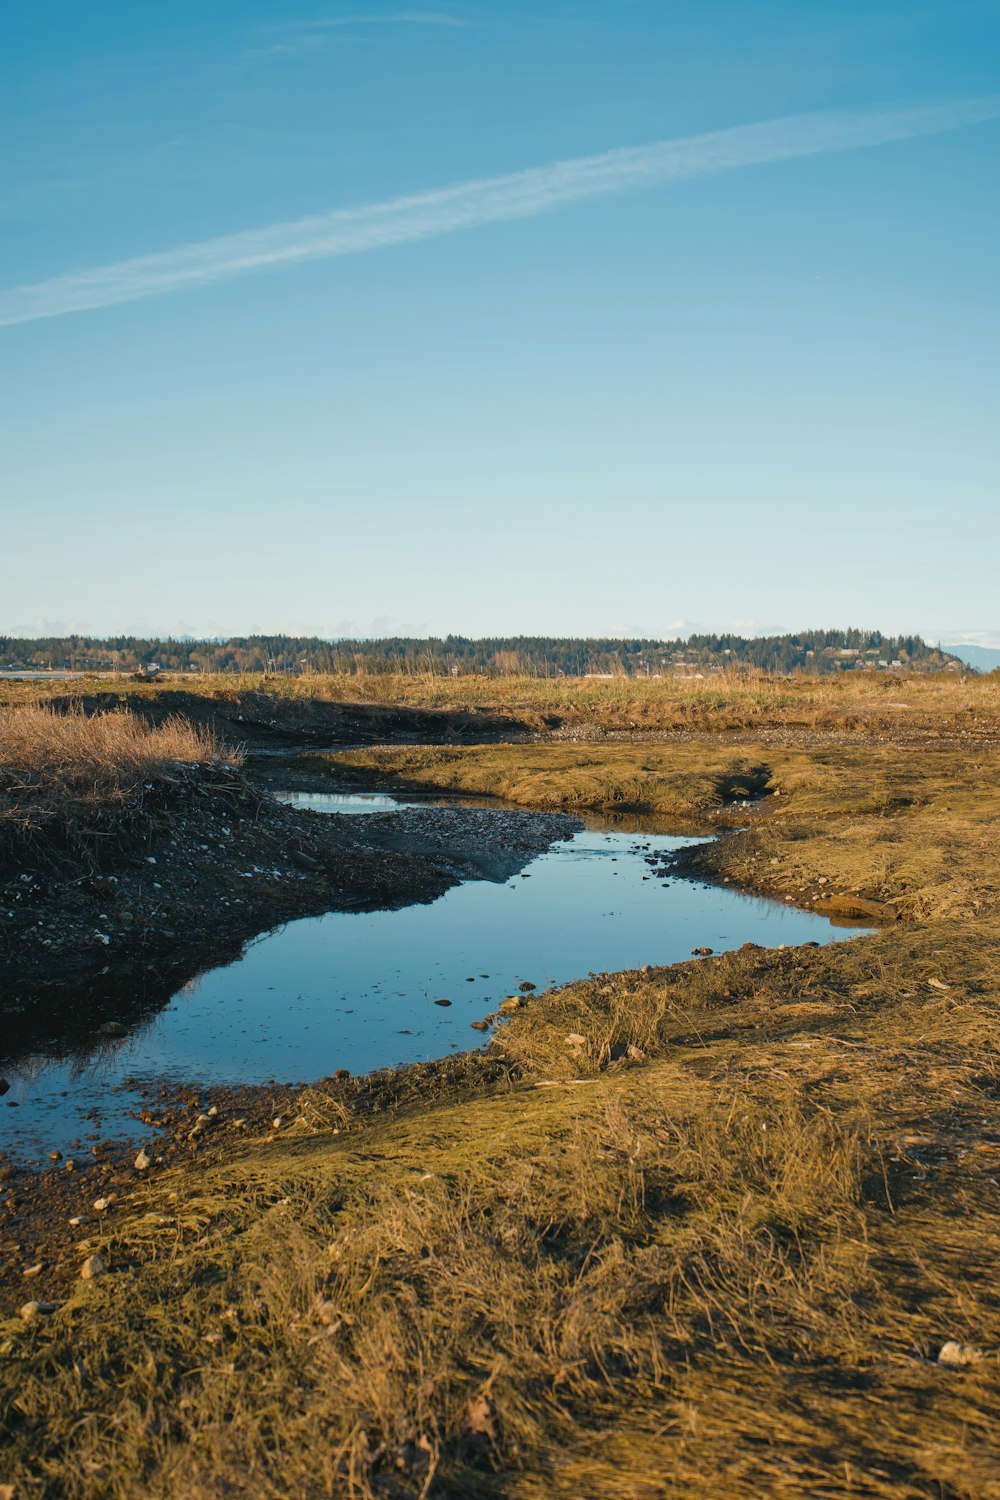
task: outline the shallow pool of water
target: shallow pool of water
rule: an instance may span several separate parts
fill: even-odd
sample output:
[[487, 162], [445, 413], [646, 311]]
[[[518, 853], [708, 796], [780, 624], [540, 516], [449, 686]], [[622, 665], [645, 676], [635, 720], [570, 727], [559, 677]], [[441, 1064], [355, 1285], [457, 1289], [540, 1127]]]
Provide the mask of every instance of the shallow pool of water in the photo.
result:
[[[809, 913], [721, 888], [656, 877], [649, 859], [692, 840], [592, 825], [534, 860], [520, 875], [501, 884], [468, 881], [431, 903], [375, 913], [335, 913], [296, 921], [254, 941], [238, 961], [203, 974], [174, 995], [168, 1007], [124, 1038], [82, 1058], [58, 1059], [39, 1053], [0, 1064], [11, 1090], [0, 1103], [0, 1147], [29, 1160], [88, 1138], [131, 1132], [128, 1116], [139, 1100], [120, 1089], [125, 1079], [143, 1079], [149, 1096], [163, 1080], [198, 1083], [308, 1081], [345, 1067], [354, 1073], [477, 1047], [484, 1039], [471, 1026], [526, 980], [543, 989], [597, 972], [677, 962], [704, 945], [718, 952], [751, 941], [767, 946], [839, 940], [854, 934]], [[376, 795], [294, 794], [294, 801], [320, 810], [355, 814], [397, 805], [393, 799]]]

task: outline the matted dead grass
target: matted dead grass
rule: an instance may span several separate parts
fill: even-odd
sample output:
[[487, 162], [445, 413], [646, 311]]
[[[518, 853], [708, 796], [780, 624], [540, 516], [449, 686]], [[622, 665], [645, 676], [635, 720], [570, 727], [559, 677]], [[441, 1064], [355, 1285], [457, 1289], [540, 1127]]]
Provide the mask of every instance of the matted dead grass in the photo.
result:
[[1000, 752], [995, 746], [852, 744], [840, 741], [800, 748], [735, 737], [722, 741], [708, 736], [677, 743], [487, 745], [468, 747], [411, 746], [302, 757], [302, 764], [324, 768], [339, 782], [353, 775], [394, 787], [499, 796], [522, 805], [571, 811], [637, 809], [674, 821], [680, 827], [709, 826], [743, 828], [700, 858], [700, 867], [716, 876], [805, 905], [822, 905], [832, 894], [853, 895], [891, 907], [903, 917], [924, 919], [993, 913], [1000, 902]]
[[[407, 1496], [878, 1496], [997, 1496], [1000, 1306], [992, 1254], [1000, 1228], [999, 1139], [987, 1128], [997, 1090], [997, 927], [970, 940], [948, 925], [933, 937], [900, 929], [837, 950], [742, 953], [647, 974], [605, 976], [529, 1003], [501, 1039], [521, 1065], [508, 1087], [379, 1119], [353, 1119], [313, 1090], [288, 1134], [256, 1143], [206, 1169], [165, 1172], [87, 1233], [78, 1255], [100, 1251], [111, 1269], [52, 1316], [0, 1332], [6, 1475], [29, 1496]], [[608, 1062], [597, 1040], [642, 1040], [647, 1060]], [[936, 1362], [949, 1339], [983, 1355], [959, 1370]], [[824, 1019], [800, 1016], [791, 996], [823, 997]]]

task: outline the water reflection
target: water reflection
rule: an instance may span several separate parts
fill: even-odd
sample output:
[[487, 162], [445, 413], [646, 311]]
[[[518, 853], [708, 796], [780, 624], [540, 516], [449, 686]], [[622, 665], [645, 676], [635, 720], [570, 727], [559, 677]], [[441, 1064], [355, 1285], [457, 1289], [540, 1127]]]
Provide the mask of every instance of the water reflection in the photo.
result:
[[[80, 999], [81, 1020], [89, 1018], [90, 1049], [85, 1058], [62, 1060], [27, 1051], [0, 1068], [12, 1087], [0, 1104], [0, 1146], [35, 1158], [85, 1133], [87, 1116], [99, 1106], [105, 1135], [127, 1128], [130, 1099], [115, 1092], [127, 1077], [212, 1083], [309, 1080], [343, 1067], [354, 1073], [470, 1048], [482, 1040], [471, 1026], [526, 980], [542, 989], [595, 972], [676, 962], [702, 946], [721, 951], [751, 941], [766, 945], [833, 941], [853, 934], [809, 913], [719, 888], [657, 877], [657, 857], [692, 840], [594, 825], [535, 859], [521, 874], [503, 883], [467, 881], [433, 902], [390, 911], [338, 913], [296, 921], [254, 941], [238, 959], [192, 979], [170, 981], [169, 1004], [135, 1027], [120, 1038], [113, 1037], [114, 1020], [105, 1021], [105, 1035], [94, 1035], [95, 1013]], [[288, 794], [300, 805], [351, 815], [398, 805], [381, 794]]]

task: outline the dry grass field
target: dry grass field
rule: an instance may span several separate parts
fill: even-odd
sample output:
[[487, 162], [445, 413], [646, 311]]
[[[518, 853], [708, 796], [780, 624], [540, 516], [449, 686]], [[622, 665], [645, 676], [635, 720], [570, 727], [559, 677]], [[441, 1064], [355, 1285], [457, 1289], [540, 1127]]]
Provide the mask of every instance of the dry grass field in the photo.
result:
[[[892, 908], [898, 922], [836, 947], [741, 951], [664, 969], [597, 976], [527, 1000], [496, 1033], [489, 1066], [473, 1057], [448, 1091], [433, 1087], [434, 1065], [412, 1068], [397, 1106], [361, 1109], [335, 1080], [306, 1089], [280, 1129], [135, 1180], [134, 1191], [79, 1230], [78, 1260], [99, 1252], [108, 1274], [85, 1282], [52, 1314], [0, 1323], [0, 1479], [19, 1500], [323, 1496], [624, 1500], [785, 1497], [884, 1500], [996, 1500], [1000, 1495], [1000, 1119], [999, 749], [985, 728], [995, 712], [992, 683], [893, 683], [928, 722], [896, 743], [847, 729], [848, 698], [837, 699], [838, 729], [807, 743], [788, 729], [819, 709], [811, 684], [758, 735], [665, 744], [500, 746], [358, 755], [383, 776], [567, 807], [642, 805], [731, 830], [702, 857], [706, 873], [810, 904], [859, 895]], [[768, 792], [754, 808], [733, 807], [750, 766]], [[959, 714], [975, 715], [977, 744], [959, 740]], [[748, 711], [744, 701], [716, 708], [731, 721]]]
[[231, 702], [251, 694], [270, 694], [279, 710], [282, 703], [328, 702], [372, 704], [453, 712], [496, 711], [542, 733], [556, 728], [589, 736], [605, 734], [654, 735], [692, 732], [828, 732], [885, 735], [897, 740], [914, 734], [983, 736], [1000, 733], [1000, 674], [981, 676], [950, 673], [907, 676], [883, 672], [847, 672], [835, 676], [788, 678], [753, 671], [702, 678], [591, 679], [369, 674], [284, 676], [167, 674], [145, 685], [125, 678], [97, 677], [53, 681], [0, 680], [0, 702], [42, 701], [55, 697], [117, 698], [123, 692], [137, 704], [164, 693], [181, 692]]

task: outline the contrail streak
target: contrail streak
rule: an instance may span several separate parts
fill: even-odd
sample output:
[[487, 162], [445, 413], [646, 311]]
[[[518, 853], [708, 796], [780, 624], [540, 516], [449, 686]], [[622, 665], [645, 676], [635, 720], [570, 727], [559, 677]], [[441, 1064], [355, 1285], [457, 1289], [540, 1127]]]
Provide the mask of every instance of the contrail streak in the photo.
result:
[[531, 217], [568, 204], [748, 166], [876, 145], [955, 129], [1000, 117], [1000, 94], [930, 106], [812, 113], [562, 161], [539, 167], [244, 231], [0, 291], [0, 325], [10, 325], [134, 300], [219, 281], [256, 270], [412, 242], [487, 223]]

